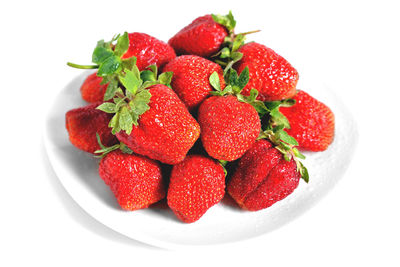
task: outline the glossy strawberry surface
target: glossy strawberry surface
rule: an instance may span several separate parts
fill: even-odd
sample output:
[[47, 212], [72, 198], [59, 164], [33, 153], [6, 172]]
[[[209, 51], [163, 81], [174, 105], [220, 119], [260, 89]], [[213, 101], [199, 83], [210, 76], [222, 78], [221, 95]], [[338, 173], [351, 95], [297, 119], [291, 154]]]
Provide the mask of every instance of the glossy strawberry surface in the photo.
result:
[[124, 143], [137, 154], [148, 156], [150, 158], [155, 159], [167, 164], [176, 164], [183, 160], [190, 148], [194, 145], [200, 134], [200, 127], [199, 125], [173, 90], [164, 85], [158, 84], [149, 88], [151, 95], [150, 104], [149, 102], [150, 109], [140, 116], [138, 122], [138, 126], [134, 126], [130, 136], [123, 131], [117, 133], [117, 138]]
[[187, 223], [191, 223], [200, 219], [208, 209], [222, 200], [225, 192], [225, 175], [222, 166], [214, 160], [205, 156], [195, 155], [189, 155], [180, 163], [174, 166], [171, 173], [170, 181], [167, 198], [169, 206], [180, 220]]
[[299, 91], [294, 97], [296, 104], [291, 107], [281, 107], [280, 111], [286, 116], [289, 121], [291, 128], [286, 130], [288, 134], [294, 137], [298, 141], [300, 149], [312, 151], [323, 151], [327, 149], [329, 145], [333, 142], [335, 129], [335, 119], [333, 113], [328, 106], [314, 98], [304, 91]]
[[66, 128], [68, 132], [70, 142], [76, 147], [87, 152], [92, 153], [100, 148], [96, 137], [96, 133], [99, 134], [102, 144], [106, 146], [110, 146], [115, 144], [118, 142], [115, 136], [111, 134], [111, 129], [107, 126], [111, 117], [110, 115], [101, 111], [96, 108], [101, 102], [82, 107], [71, 110], [66, 113]]
[[220, 65], [201, 57], [192, 55], [182, 55], [170, 61], [163, 69], [163, 72], [172, 71], [173, 75], [171, 84], [172, 88], [189, 109], [190, 110], [197, 108], [204, 99], [208, 97], [213, 89], [209, 81], [209, 77], [213, 72], [217, 72], [219, 76], [221, 87], [222, 90], [225, 86], [225, 82], [223, 76], [223, 71]]
[[125, 210], [135, 210], [145, 208], [165, 197], [165, 190], [162, 178], [160, 164], [155, 161], [142, 156], [126, 154], [118, 150], [108, 153], [101, 161], [99, 167], [99, 175], [110, 188], [114, 194], [120, 206]]
[[143, 70], [147, 67], [154, 64], [159, 68], [161, 68], [168, 62], [172, 59], [176, 57], [175, 52], [171, 46], [164, 42], [158, 39], [147, 34], [135, 32], [128, 35], [129, 39], [129, 46], [128, 51], [124, 54], [122, 58], [128, 58], [134, 56], [138, 59], [136, 63], [139, 69], [139, 70]]
[[241, 102], [234, 96], [230, 95], [224, 96], [213, 96], [206, 99], [200, 106], [198, 113], [198, 119], [202, 131], [201, 138], [204, 148], [211, 157], [221, 160], [232, 161], [241, 157], [251, 146], [255, 141], [259, 134], [261, 126], [259, 116], [254, 107], [247, 103]]
[[243, 54], [242, 59], [233, 66], [240, 73], [247, 66], [249, 69], [249, 81], [241, 93], [248, 96], [252, 88], [257, 89], [259, 93], [257, 99], [264, 101], [272, 101], [285, 99], [293, 97], [296, 92], [296, 87], [299, 76], [295, 68], [286, 60], [271, 49], [261, 44], [254, 42], [245, 44], [237, 50]]
[[94, 103], [96, 102], [103, 101], [104, 95], [106, 91], [107, 87], [108, 84], [99, 84], [102, 82], [103, 78], [96, 75], [96, 73], [93, 73], [86, 78], [82, 85], [80, 89], [81, 95], [84, 100], [90, 103]]
[[218, 52], [220, 48], [228, 34], [227, 30], [223, 26], [219, 24], [214, 21], [211, 15], [205, 15], [196, 19], [191, 23], [178, 32], [176, 35], [171, 38], [168, 42], [174, 49], [178, 55], [187, 54], [197, 55], [203, 57], [208, 57]]
[[299, 184], [300, 174], [297, 170], [295, 160], [286, 161], [278, 150], [267, 140], [261, 139], [256, 142], [240, 159], [236, 168], [227, 186], [227, 191], [232, 198], [236, 201], [241, 208], [252, 211], [264, 209], [285, 198], [293, 192]]

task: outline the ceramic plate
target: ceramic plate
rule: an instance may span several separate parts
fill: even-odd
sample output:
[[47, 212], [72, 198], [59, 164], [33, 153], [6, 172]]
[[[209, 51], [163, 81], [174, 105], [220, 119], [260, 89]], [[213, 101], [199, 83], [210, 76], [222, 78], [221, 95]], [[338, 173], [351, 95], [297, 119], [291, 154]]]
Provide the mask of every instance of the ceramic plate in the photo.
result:
[[301, 180], [298, 188], [288, 197], [267, 209], [256, 212], [242, 211], [226, 199], [213, 207], [197, 222], [190, 224], [181, 223], [171, 211], [163, 205], [156, 205], [148, 209], [131, 212], [121, 210], [112, 193], [98, 175], [98, 160], [90, 154], [80, 151], [70, 144], [65, 126], [65, 114], [68, 110], [87, 104], [80, 98], [79, 87], [90, 72], [86, 72], [71, 81], [57, 96], [49, 111], [46, 121], [44, 139], [50, 161], [58, 177], [65, 188], [76, 202], [93, 217], [102, 223], [118, 232], [136, 240], [153, 245], [167, 248], [192, 245], [205, 245], [237, 241], [265, 234], [278, 228], [291, 221], [309, 209], [331, 190], [343, 175], [352, 157], [357, 138], [357, 130], [355, 122], [347, 109], [331, 89], [323, 83], [308, 82], [303, 80], [299, 81], [298, 88], [303, 88], [309, 93], [329, 106], [334, 111], [336, 122], [335, 140], [326, 151], [317, 153], [305, 153], [307, 159], [303, 161], [309, 170], [310, 178], [309, 185]]

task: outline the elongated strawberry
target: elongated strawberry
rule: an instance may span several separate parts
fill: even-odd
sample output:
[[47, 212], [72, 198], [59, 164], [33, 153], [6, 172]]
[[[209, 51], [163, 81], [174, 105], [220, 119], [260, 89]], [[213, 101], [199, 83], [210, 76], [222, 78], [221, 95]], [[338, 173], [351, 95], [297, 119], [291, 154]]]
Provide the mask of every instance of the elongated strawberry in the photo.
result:
[[183, 55], [171, 60], [163, 69], [163, 71], [168, 71], [173, 72], [173, 75], [171, 83], [172, 88], [189, 109], [189, 110], [193, 110], [198, 107], [201, 102], [210, 95], [210, 93], [213, 89], [209, 81], [209, 77], [213, 72], [217, 72], [219, 76], [221, 86], [221, 90], [225, 88], [225, 81], [224, 81], [222, 68], [218, 64], [198, 56], [190, 55]]
[[149, 104], [149, 109], [142, 114], [130, 133], [120, 130], [117, 134], [118, 139], [124, 143], [137, 154], [141, 154], [160, 161], [167, 164], [176, 164], [183, 160], [190, 148], [194, 145], [200, 134], [200, 126], [188, 111], [183, 103], [171, 89], [164, 85], [159, 84], [150, 87], [148, 91], [151, 95]]
[[335, 128], [335, 120], [334, 115], [328, 106], [317, 100], [304, 91], [297, 91], [299, 92], [293, 97], [296, 102], [292, 107], [281, 107], [280, 110], [287, 118], [290, 124], [290, 129], [285, 129], [287, 133], [295, 138], [298, 142], [299, 148], [311, 151], [325, 151], [333, 141]]
[[227, 16], [213, 15], [205, 15], [196, 19], [173, 36], [168, 42], [175, 50], [178, 55], [187, 54], [197, 55], [203, 57], [208, 57], [218, 52], [222, 45], [225, 39], [235, 26], [236, 22], [230, 12]]
[[103, 100], [108, 84], [101, 84], [103, 78], [98, 76], [97, 77], [97, 73], [93, 73], [86, 78], [80, 89], [81, 94], [83, 99], [88, 102], [91, 103], [95, 103]]
[[129, 40], [129, 47], [125, 54], [122, 57], [122, 59], [126, 59], [133, 56], [137, 58], [137, 65], [139, 70], [143, 70], [151, 65], [155, 65], [159, 68], [161, 68], [167, 63], [171, 60], [176, 57], [175, 51], [171, 46], [164, 42], [158, 39], [147, 34], [135, 32], [128, 34]]
[[237, 202], [239, 206], [246, 210], [255, 211], [267, 208], [277, 202], [283, 199], [293, 192], [297, 188], [301, 175], [293, 158], [288, 161], [284, 159], [283, 154], [279, 151], [267, 140], [261, 139], [256, 142], [243, 156], [240, 160], [232, 177], [227, 186], [227, 191], [232, 198]]
[[70, 142], [76, 147], [89, 153], [93, 153], [100, 148], [100, 147], [96, 138], [96, 133], [98, 134], [101, 140], [105, 145], [110, 146], [115, 144], [118, 142], [115, 136], [111, 133], [111, 129], [108, 126], [111, 116], [95, 108], [101, 104], [101, 102], [82, 107], [71, 110], [66, 113], [66, 128], [68, 132]]
[[255, 108], [250, 103], [255, 99], [256, 95], [252, 94], [251, 100], [240, 95], [240, 92], [248, 80], [248, 70], [243, 71], [238, 78], [236, 71], [231, 69], [229, 78], [230, 84], [223, 90], [221, 90], [217, 73], [214, 72], [210, 77], [210, 82], [217, 91], [213, 91], [214, 96], [208, 98], [200, 105], [198, 113], [198, 120], [202, 130], [201, 139], [204, 147], [208, 154], [212, 157], [219, 160], [232, 161], [241, 157], [251, 146], [255, 141], [259, 134], [261, 127], [259, 116]]
[[110, 188], [114, 194], [120, 206], [125, 210], [129, 210], [131, 211], [139, 209], [146, 208], [151, 204], [157, 202], [165, 197], [165, 189], [163, 184], [160, 164], [155, 161], [142, 156], [132, 154], [132, 155], [124, 153], [119, 150], [109, 152], [101, 161], [99, 167], [99, 175]]
[[295, 68], [286, 60], [271, 49], [261, 44], [255, 42], [251, 42], [240, 47], [237, 51], [243, 55], [240, 61], [234, 64], [234, 68], [240, 73], [245, 67], [249, 67], [249, 82], [243, 90], [243, 95], [249, 95], [251, 89], [255, 88], [259, 92], [257, 100], [266, 101], [270, 101], [281, 100], [293, 97], [296, 92], [296, 87], [299, 76]]
[[173, 167], [171, 174], [167, 198], [169, 206], [180, 220], [187, 223], [191, 223], [201, 218], [208, 209], [222, 200], [225, 192], [225, 174], [222, 166], [214, 160], [204, 156], [196, 155], [189, 155], [181, 162]]

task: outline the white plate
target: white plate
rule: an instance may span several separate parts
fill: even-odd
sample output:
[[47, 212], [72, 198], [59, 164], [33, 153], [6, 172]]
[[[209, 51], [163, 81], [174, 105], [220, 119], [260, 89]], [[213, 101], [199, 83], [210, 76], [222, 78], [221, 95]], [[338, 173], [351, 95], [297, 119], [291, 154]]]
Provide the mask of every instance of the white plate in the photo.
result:
[[303, 88], [312, 95], [327, 104], [335, 112], [336, 125], [335, 140], [326, 151], [317, 153], [305, 153], [307, 158], [304, 162], [310, 172], [310, 180], [309, 185], [301, 181], [299, 187], [290, 196], [267, 209], [256, 212], [247, 212], [229, 204], [225, 201], [214, 206], [197, 222], [190, 224], [181, 223], [168, 208], [157, 207], [131, 212], [121, 210], [111, 192], [98, 175], [98, 160], [94, 159], [92, 155], [78, 150], [69, 143], [67, 132], [65, 128], [65, 114], [68, 110], [87, 104], [80, 98], [79, 87], [90, 72], [85, 72], [69, 83], [57, 96], [48, 113], [44, 137], [46, 147], [50, 161], [60, 181], [75, 201], [85, 210], [96, 219], [105, 225], [124, 235], [142, 242], [165, 248], [180, 247], [184, 245], [202, 245], [222, 243], [246, 239], [270, 232], [287, 223], [300, 215], [310, 208], [328, 192], [343, 175], [350, 161], [354, 151], [357, 139], [357, 130], [355, 122], [347, 109], [340, 100], [326, 85], [301, 81], [298, 87]]

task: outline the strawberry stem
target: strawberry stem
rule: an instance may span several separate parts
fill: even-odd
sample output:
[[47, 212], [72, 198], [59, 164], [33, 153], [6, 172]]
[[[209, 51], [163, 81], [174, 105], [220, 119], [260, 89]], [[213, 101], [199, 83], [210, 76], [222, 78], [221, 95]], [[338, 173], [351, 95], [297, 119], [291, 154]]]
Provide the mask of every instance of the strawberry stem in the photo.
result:
[[254, 31], [242, 32], [244, 33], [235, 34], [235, 36], [240, 35], [246, 35], [256, 33], [262, 31], [260, 30], [252, 30]]
[[67, 65], [74, 68], [83, 69], [98, 69], [99, 67], [99, 65], [82, 65], [69, 62], [67, 62]]

